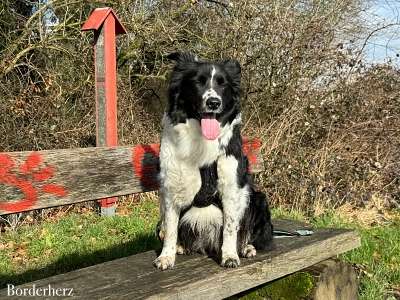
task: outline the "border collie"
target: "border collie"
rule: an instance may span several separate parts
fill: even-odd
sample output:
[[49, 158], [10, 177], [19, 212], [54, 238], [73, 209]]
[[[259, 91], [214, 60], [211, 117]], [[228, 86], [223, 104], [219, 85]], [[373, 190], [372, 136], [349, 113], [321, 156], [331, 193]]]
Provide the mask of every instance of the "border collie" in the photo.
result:
[[219, 257], [222, 266], [233, 268], [240, 266], [239, 255], [243, 257], [254, 257], [257, 249], [268, 249], [272, 243], [272, 227], [269, 210], [265, 195], [254, 190], [248, 170], [248, 161], [242, 150], [240, 100], [240, 89], [241, 67], [237, 60], [228, 60], [221, 62], [200, 61], [191, 53], [172, 53], [168, 57], [176, 62], [170, 81], [168, 97], [168, 107], [163, 119], [163, 127], [160, 152], [160, 209], [161, 219], [158, 230], [158, 234], [163, 243], [162, 251], [159, 257], [154, 261], [154, 265], [162, 271], [173, 267], [176, 253], [180, 254], [198, 252]]

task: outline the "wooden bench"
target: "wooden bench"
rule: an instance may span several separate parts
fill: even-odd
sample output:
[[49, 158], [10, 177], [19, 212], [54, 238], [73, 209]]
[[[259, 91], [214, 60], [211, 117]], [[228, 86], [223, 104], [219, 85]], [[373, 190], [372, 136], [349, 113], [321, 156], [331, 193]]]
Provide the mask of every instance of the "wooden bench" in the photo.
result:
[[[275, 249], [268, 252], [259, 252], [254, 259], [242, 259], [242, 265], [235, 269], [224, 269], [211, 259], [197, 255], [189, 256], [177, 256], [176, 268], [162, 272], [151, 266], [156, 254], [155, 250], [123, 258], [18, 286], [18, 288], [32, 288], [33, 283], [38, 288], [51, 286], [55, 288], [73, 288], [75, 296], [84, 299], [218, 299], [228, 297], [295, 272], [307, 268], [359, 246], [360, 238], [354, 231], [338, 229], [318, 229], [310, 236], [275, 239]], [[0, 215], [31, 210], [150, 191], [158, 189], [157, 177], [159, 168], [158, 160], [159, 144], [130, 147], [112, 147], [22, 152], [0, 153]], [[259, 154], [260, 142], [256, 140], [244, 140], [243, 149], [250, 161], [250, 173], [256, 173], [262, 170], [262, 161]], [[292, 221], [274, 220], [275, 227], [284, 230], [307, 229], [308, 225]], [[0, 298], [11, 299], [7, 296], [7, 288], [0, 291]], [[334, 288], [336, 294], [347, 289], [343, 286]], [[344, 276], [351, 273], [344, 270]], [[354, 285], [349, 290], [354, 291]]]

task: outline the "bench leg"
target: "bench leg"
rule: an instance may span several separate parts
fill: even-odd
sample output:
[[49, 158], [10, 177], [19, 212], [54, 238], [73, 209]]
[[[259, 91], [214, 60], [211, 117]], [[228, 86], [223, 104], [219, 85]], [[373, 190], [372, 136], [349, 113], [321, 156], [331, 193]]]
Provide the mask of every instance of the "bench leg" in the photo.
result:
[[334, 259], [328, 259], [306, 269], [305, 271], [310, 273], [315, 279], [315, 284], [312, 293], [312, 299], [316, 300], [345, 299], [358, 299], [358, 280], [357, 275], [353, 267], [349, 264], [345, 262]]
[[111, 197], [113, 198], [109, 198], [103, 199], [98, 201], [100, 215], [103, 216], [115, 216], [116, 206], [117, 197]]

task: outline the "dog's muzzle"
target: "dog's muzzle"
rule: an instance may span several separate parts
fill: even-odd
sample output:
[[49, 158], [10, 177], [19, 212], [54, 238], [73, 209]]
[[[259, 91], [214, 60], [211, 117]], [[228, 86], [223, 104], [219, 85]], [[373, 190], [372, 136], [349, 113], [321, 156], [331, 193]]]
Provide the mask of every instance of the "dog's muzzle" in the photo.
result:
[[214, 112], [220, 108], [222, 103], [222, 101], [220, 99], [213, 97], [206, 99], [206, 107], [208, 112]]

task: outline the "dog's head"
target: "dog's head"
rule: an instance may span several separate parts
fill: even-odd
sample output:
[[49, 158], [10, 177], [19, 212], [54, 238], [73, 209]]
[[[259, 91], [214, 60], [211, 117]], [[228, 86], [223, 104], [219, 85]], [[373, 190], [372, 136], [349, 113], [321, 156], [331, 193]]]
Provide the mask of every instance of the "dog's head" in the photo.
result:
[[199, 60], [197, 57], [189, 53], [173, 53], [167, 57], [177, 62], [171, 76], [169, 91], [169, 107], [168, 112], [172, 120], [175, 124], [185, 122], [189, 118], [197, 119], [201, 124], [203, 134], [206, 139], [215, 139], [218, 135], [220, 126], [233, 121], [239, 112], [240, 108], [239, 102], [240, 96], [240, 82], [241, 70], [239, 62], [235, 60], [228, 60], [220, 62], [212, 62]]

